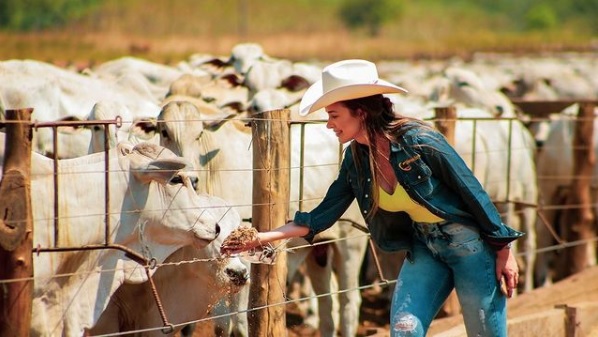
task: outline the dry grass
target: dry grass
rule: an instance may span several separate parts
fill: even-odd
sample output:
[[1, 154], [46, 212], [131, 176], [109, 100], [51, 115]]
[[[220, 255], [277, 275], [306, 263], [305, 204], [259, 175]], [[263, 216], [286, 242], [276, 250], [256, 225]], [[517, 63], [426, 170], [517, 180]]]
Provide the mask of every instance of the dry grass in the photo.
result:
[[176, 63], [194, 53], [228, 56], [235, 43], [254, 42], [261, 44], [269, 55], [297, 61], [329, 61], [352, 57], [364, 58], [373, 60], [415, 58], [443, 58], [456, 55], [466, 57], [477, 51], [504, 51], [522, 53], [549, 51], [598, 50], [597, 38], [575, 26], [566, 26], [552, 32], [516, 33], [509, 24], [469, 7], [447, 5], [440, 2], [426, 1], [410, 2], [402, 15], [383, 27], [380, 37], [371, 38], [360, 32], [350, 32], [343, 27], [336, 12], [338, 1], [326, 0], [300, 0], [292, 1], [246, 0], [246, 9], [240, 9], [241, 0], [155, 0], [150, 2], [139, 0], [105, 0], [99, 12], [55, 31], [24, 34], [0, 32], [0, 60], [29, 58], [59, 63], [72, 62], [101, 62], [127, 55], [137, 56], [161, 63]]
[[172, 64], [185, 59], [195, 53], [223, 56], [229, 55], [233, 46], [242, 42], [254, 42], [262, 45], [266, 53], [272, 56], [298, 61], [327, 61], [348, 58], [363, 58], [373, 60], [414, 59], [437, 59], [458, 56], [466, 59], [476, 52], [484, 51], [524, 53], [595, 50], [596, 46], [585, 40], [547, 43], [543, 36], [513, 36], [501, 39], [480, 33], [476, 38], [452, 36], [442, 40], [396, 40], [386, 37], [373, 38], [352, 35], [345, 30], [336, 31], [302, 34], [290, 32], [265, 35], [257, 35], [241, 38], [235, 35], [213, 36], [196, 36], [152, 37], [129, 35], [121, 33], [87, 33], [74, 37], [71, 33], [56, 32], [29, 34], [16, 34], [0, 33], [0, 60], [15, 59], [33, 59], [60, 64], [71, 63], [98, 63], [128, 55], [136, 56], [164, 64]]

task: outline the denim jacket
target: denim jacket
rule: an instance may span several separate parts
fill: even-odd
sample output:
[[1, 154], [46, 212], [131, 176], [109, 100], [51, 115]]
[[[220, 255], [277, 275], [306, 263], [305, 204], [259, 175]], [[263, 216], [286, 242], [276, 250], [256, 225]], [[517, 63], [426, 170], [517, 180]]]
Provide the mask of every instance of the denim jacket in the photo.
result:
[[[498, 250], [524, 234], [509, 227], [502, 222], [500, 215], [483, 187], [459, 155], [441, 133], [432, 129], [406, 126], [408, 130], [400, 137], [398, 143], [391, 143], [390, 160], [398, 181], [414, 201], [425, 207], [434, 214], [448, 221], [478, 227], [482, 239]], [[314, 235], [330, 227], [338, 220], [356, 198], [375, 244], [385, 251], [411, 250], [413, 233], [412, 220], [405, 212], [390, 212], [379, 209], [373, 217], [368, 217], [372, 204], [372, 174], [369, 165], [367, 146], [357, 144], [360, 149], [359, 154], [353, 153], [352, 148], [348, 146], [337, 178], [331, 185], [321, 203], [310, 212], [296, 212], [294, 219], [295, 224], [308, 227], [310, 231], [305, 237], [309, 242], [313, 241]], [[356, 160], [360, 162], [361, 174], [357, 171]]]

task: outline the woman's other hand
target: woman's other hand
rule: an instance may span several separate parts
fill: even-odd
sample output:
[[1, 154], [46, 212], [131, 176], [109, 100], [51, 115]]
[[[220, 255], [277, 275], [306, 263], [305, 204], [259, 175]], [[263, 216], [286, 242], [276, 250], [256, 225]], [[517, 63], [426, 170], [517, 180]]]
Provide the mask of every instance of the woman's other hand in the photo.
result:
[[519, 276], [519, 270], [517, 262], [514, 255], [512, 251], [509, 247], [505, 247], [497, 252], [496, 261], [496, 276], [501, 285], [501, 291], [509, 298], [511, 298], [515, 292], [517, 288]]

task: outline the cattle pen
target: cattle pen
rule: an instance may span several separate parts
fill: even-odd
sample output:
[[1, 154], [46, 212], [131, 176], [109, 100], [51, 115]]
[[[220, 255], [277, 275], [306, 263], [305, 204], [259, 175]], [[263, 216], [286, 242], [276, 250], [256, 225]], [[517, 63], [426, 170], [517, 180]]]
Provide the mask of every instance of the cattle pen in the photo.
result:
[[[25, 119], [19, 123], [7, 123], [7, 137], [0, 198], [5, 216], [2, 225], [19, 231], [17, 238], [11, 238], [5, 229], [0, 234], [3, 243], [0, 249], [1, 261], [12, 261], [2, 265], [0, 283], [8, 285], [0, 301], [0, 336], [29, 336], [29, 330], [33, 284], [35, 280], [32, 259], [35, 254], [64, 250], [103, 249], [119, 249], [142, 266], [149, 275], [149, 270], [162, 267], [163, 263], [148, 260], [143, 254], [109, 242], [110, 221], [106, 214], [106, 240], [93, 247], [61, 247], [59, 243], [52, 247], [34, 247], [32, 240], [33, 227], [27, 177], [26, 171], [31, 170], [26, 159], [31, 149], [25, 140], [36, 125]], [[595, 101], [562, 101], [563, 106], [581, 102], [575, 125], [574, 142], [571, 146], [574, 158], [571, 184], [560, 193], [560, 205], [522, 204], [522, 208], [534, 208], [544, 225], [558, 244], [518, 253], [521, 255], [560, 251], [564, 277], [578, 273], [587, 267], [583, 261], [587, 260], [588, 246], [596, 241], [595, 216], [591, 206], [597, 201], [592, 199], [592, 174], [595, 165], [594, 146], [590, 140], [594, 138]], [[277, 225], [288, 219], [289, 188], [290, 154], [289, 127], [296, 122], [287, 120], [285, 110], [266, 112], [251, 122], [253, 133], [253, 207], [252, 222], [255, 227]], [[313, 296], [289, 299], [284, 291], [280, 292], [280, 282], [286, 278], [285, 272], [286, 254], [290, 249], [282, 249], [275, 265], [259, 265], [253, 269], [249, 306], [246, 311], [252, 318], [250, 326], [251, 336], [277, 335], [286, 330], [284, 307], [288, 303], [309, 301]], [[578, 336], [598, 324], [598, 305], [585, 303], [573, 305], [561, 302], [554, 310], [509, 319], [510, 336], [529, 336], [531, 328], [537, 336]], [[456, 108], [436, 108], [435, 124], [453, 143], [455, 135]], [[547, 111], [553, 112], [560, 111], [560, 106], [521, 101], [515, 103], [538, 119], [548, 117]], [[553, 228], [552, 220], [541, 218], [543, 207], [558, 208], [561, 221], [572, 225], [564, 227], [576, 229], [563, 232]], [[160, 309], [163, 325], [151, 328], [167, 333], [188, 323], [201, 323], [214, 318], [210, 317], [190, 322], [172, 324], [168, 318], [168, 312]], [[378, 285], [388, 286], [393, 283], [381, 270], [375, 250], [370, 251], [376, 265]], [[329, 297], [373, 287], [373, 283], [353, 289], [340, 289], [316, 295], [316, 298]], [[455, 323], [450, 330], [438, 332], [437, 336], [465, 336], [463, 326]], [[11, 133], [20, 133], [23, 147], [15, 146]], [[297, 203], [303, 202], [303, 187], [300, 183]], [[94, 122], [100, 125], [117, 124], [117, 120]], [[160, 294], [154, 292], [157, 307], [161, 309]], [[59, 230], [60, 214], [56, 213], [55, 231]], [[375, 331], [364, 335], [385, 335], [385, 331]], [[7, 119], [20, 119], [11, 112], [7, 114]], [[22, 175], [14, 179], [10, 172], [16, 171]], [[9, 131], [13, 128], [24, 126], [26, 130]], [[508, 198], [497, 203], [516, 203]], [[300, 173], [299, 182], [305, 181]], [[431, 334], [435, 333], [433, 324]]]

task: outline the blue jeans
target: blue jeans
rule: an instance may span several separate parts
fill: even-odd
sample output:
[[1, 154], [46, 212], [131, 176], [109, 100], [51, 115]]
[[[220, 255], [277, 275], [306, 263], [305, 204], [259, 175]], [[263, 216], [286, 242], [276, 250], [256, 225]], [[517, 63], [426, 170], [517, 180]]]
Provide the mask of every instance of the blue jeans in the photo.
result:
[[392, 337], [407, 336], [425, 336], [429, 326], [453, 288], [455, 288], [461, 306], [468, 337], [480, 336], [489, 337], [506, 337], [506, 297], [501, 293], [495, 272], [495, 252], [480, 237], [477, 229], [457, 223], [431, 224], [422, 224], [414, 223], [415, 233], [412, 261], [406, 259], [400, 272], [393, 296], [391, 308], [391, 323], [390, 328]]

